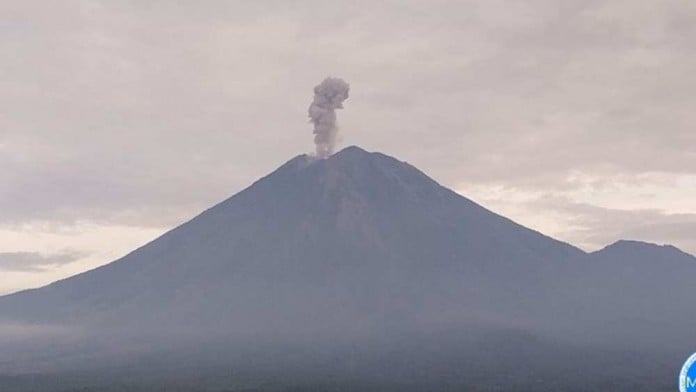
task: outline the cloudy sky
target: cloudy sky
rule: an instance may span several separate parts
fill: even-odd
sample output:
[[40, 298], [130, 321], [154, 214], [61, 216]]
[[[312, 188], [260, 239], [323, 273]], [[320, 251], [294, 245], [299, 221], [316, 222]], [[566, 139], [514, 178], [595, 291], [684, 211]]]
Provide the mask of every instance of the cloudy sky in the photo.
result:
[[313, 87], [327, 75], [344, 77], [351, 85], [351, 96], [339, 114], [343, 146], [355, 144], [409, 161], [448, 187], [523, 224], [591, 251], [623, 238], [669, 243], [696, 254], [696, 29], [696, 4], [693, 0], [613, 1], [570, 0], [392, 1], [118, 1], [0, 1], [0, 293], [33, 287], [109, 262], [238, 191], [292, 157], [314, 149], [307, 114]]

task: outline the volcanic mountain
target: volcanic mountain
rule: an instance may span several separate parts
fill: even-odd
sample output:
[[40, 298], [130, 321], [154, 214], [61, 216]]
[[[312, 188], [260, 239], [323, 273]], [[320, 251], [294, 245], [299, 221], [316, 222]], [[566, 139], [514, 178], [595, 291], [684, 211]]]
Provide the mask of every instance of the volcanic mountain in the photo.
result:
[[[325, 160], [299, 155], [244, 190], [122, 258], [104, 266], [41, 288], [0, 297], [0, 324], [25, 332], [0, 340], [0, 374], [51, 373], [55, 382], [67, 371], [103, 376], [116, 369], [141, 370], [148, 377], [171, 380], [173, 373], [198, 377], [211, 369], [239, 369], [222, 384], [267, 390], [295, 385], [353, 385], [399, 389], [470, 385], [478, 376], [490, 379], [501, 364], [517, 369], [512, 374], [530, 384], [542, 373], [549, 389], [559, 387], [553, 375], [569, 366], [604, 378], [635, 375], [616, 363], [620, 357], [660, 384], [671, 373], [662, 373], [685, 354], [683, 342], [696, 342], [696, 317], [685, 311], [694, 286], [688, 282], [696, 272], [696, 259], [674, 248], [624, 241], [590, 254], [522, 226], [488, 210], [442, 186], [412, 166], [385, 155], [350, 146]], [[259, 387], [258, 380], [274, 380], [272, 386]], [[528, 357], [524, 364], [516, 362], [521, 355]], [[640, 360], [626, 353], [641, 354]]]

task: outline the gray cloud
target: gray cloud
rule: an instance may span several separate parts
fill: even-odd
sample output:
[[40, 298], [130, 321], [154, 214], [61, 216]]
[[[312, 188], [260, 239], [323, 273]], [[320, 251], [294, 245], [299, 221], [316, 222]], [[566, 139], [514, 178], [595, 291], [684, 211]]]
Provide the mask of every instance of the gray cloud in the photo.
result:
[[567, 228], [555, 234], [559, 237], [590, 250], [596, 250], [621, 239], [638, 240], [663, 244], [677, 244], [685, 251], [696, 254], [696, 240], [693, 235], [696, 231], [696, 214], [672, 214], [656, 209], [644, 209], [624, 210], [598, 207], [590, 204], [574, 202], [562, 197], [545, 196], [528, 203], [528, 208], [533, 211], [553, 211], [559, 213]]
[[34, 272], [41, 272], [50, 268], [71, 263], [84, 257], [89, 253], [78, 251], [69, 250], [58, 253], [52, 254], [43, 254], [35, 252], [0, 252], [0, 270], [11, 271]]

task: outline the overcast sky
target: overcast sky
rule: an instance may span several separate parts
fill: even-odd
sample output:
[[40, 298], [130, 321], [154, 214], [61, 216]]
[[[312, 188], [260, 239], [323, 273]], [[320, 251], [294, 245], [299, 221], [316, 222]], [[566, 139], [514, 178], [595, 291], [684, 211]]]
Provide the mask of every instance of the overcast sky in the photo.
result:
[[592, 251], [622, 238], [672, 244], [696, 254], [696, 2], [692, 0], [617, 1], [557, 0], [523, 1], [258, 1], [0, 1], [0, 293], [33, 287], [109, 262], [238, 191], [292, 157], [314, 149], [307, 114], [313, 86], [329, 75], [342, 77], [351, 84], [351, 95], [339, 115], [343, 146], [355, 144], [409, 161], [444, 185], [527, 226]]

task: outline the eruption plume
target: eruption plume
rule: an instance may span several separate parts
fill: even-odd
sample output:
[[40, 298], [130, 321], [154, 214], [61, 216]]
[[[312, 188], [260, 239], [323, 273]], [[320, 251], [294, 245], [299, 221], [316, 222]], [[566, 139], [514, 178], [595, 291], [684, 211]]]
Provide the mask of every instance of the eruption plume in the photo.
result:
[[336, 123], [336, 116], [335, 109], [343, 109], [342, 103], [348, 98], [349, 92], [349, 85], [342, 79], [328, 77], [314, 88], [314, 98], [308, 110], [310, 121], [314, 124], [314, 128], [316, 152], [318, 158], [325, 158], [331, 155], [334, 151], [338, 129]]

